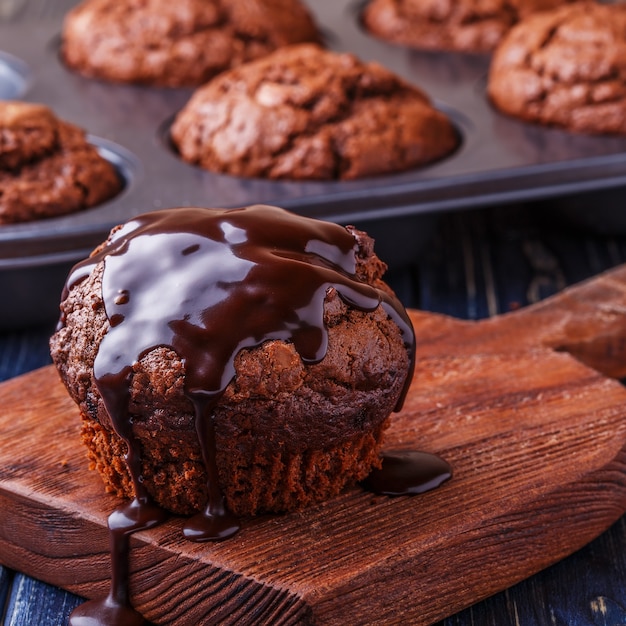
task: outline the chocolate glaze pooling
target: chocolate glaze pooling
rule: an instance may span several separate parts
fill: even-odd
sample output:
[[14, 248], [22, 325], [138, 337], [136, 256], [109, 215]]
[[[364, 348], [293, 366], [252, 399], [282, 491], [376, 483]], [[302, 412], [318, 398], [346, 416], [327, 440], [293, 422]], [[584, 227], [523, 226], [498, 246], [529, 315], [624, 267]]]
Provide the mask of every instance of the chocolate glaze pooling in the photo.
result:
[[[185, 364], [185, 392], [194, 405], [196, 425], [207, 473], [209, 497], [205, 510], [188, 521], [184, 536], [195, 541], [226, 538], [238, 531], [239, 523], [227, 510], [217, 476], [212, 409], [234, 375], [234, 361], [238, 352], [272, 339], [292, 341], [304, 362], [317, 362], [325, 356], [328, 335], [323, 322], [324, 299], [333, 288], [348, 305], [370, 312], [380, 305], [401, 329], [412, 363], [414, 348], [413, 326], [397, 298], [360, 280], [355, 273], [358, 244], [351, 230], [334, 224], [297, 216], [276, 207], [257, 206], [230, 210], [188, 208], [160, 211], [141, 215], [116, 231], [100, 251], [74, 268], [66, 282], [65, 293], [103, 261], [102, 296], [110, 326], [99, 347], [94, 364], [94, 378], [116, 433], [128, 443], [127, 462], [137, 497], [111, 515], [109, 522], [112, 543], [113, 585], [108, 599], [91, 608], [106, 621], [103, 608], [130, 609], [127, 600], [127, 559], [115, 557], [127, 550], [127, 535], [134, 530], [150, 527], [163, 519], [141, 482], [141, 461], [128, 410], [132, 365], [155, 347], [166, 346], [175, 350]], [[412, 367], [396, 409], [400, 409], [412, 375]], [[131, 511], [133, 523], [125, 523]]]
[[392, 496], [419, 494], [434, 489], [452, 477], [452, 468], [445, 460], [438, 456], [430, 453], [410, 450], [390, 451], [382, 453], [382, 465], [380, 469], [374, 469], [362, 483], [365, 488], [377, 494]]

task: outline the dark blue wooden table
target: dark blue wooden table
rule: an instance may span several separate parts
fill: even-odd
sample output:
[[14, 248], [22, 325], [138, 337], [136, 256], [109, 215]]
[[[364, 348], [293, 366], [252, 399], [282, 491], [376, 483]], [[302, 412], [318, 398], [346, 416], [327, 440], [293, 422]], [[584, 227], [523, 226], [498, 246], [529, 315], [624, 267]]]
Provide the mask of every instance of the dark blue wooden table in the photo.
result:
[[[394, 270], [389, 280], [406, 305], [469, 319], [483, 318], [526, 305], [626, 261], [626, 235], [608, 236], [574, 227], [561, 215], [554, 215], [544, 206], [530, 205], [526, 207], [500, 207], [442, 215], [428, 240], [416, 254], [415, 264]], [[442, 622], [442, 626], [592, 626], [626, 626], [626, 516], [586, 547], [559, 563], [525, 581]], [[80, 602], [79, 598], [15, 572], [0, 568], [0, 615], [7, 626], [53, 626], [66, 624], [69, 613]], [[45, 327], [0, 333], [0, 378], [6, 379], [49, 363], [47, 340], [54, 324]]]

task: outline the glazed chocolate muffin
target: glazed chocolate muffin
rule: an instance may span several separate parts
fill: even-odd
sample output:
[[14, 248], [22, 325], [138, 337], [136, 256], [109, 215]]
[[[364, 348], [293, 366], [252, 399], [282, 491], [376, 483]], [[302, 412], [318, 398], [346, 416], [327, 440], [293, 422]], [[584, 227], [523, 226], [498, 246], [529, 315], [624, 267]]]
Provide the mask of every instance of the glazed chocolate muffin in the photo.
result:
[[212, 171], [242, 176], [276, 179], [352, 179], [405, 170], [437, 160], [452, 152], [458, 144], [457, 134], [447, 116], [433, 107], [426, 95], [376, 63], [362, 63], [352, 55], [326, 51], [309, 43], [282, 49], [262, 59], [222, 74], [198, 90], [176, 118], [171, 129], [171, 138], [183, 159]]
[[581, 2], [530, 17], [515, 27], [500, 45], [493, 58], [488, 81], [488, 94], [493, 104], [501, 111], [528, 121], [561, 127], [577, 132], [626, 134], [626, 5]]
[[100, 156], [95, 147], [88, 143], [83, 130], [56, 117], [50, 109], [42, 105], [11, 101], [0, 102], [0, 224], [22, 222], [71, 213], [104, 202], [119, 192], [122, 186], [122, 182], [113, 165]]
[[274, 207], [257, 206], [240, 209], [173, 209], [146, 214], [113, 231], [108, 241], [69, 274], [61, 305], [61, 322], [51, 341], [51, 354], [62, 379], [80, 409], [83, 421], [82, 436], [91, 460], [110, 492], [130, 497], [142, 490], [162, 507], [186, 515], [224, 497], [228, 511], [240, 515], [293, 510], [333, 496], [380, 465], [378, 449], [391, 412], [400, 406], [412, 374], [413, 330], [405, 311], [381, 277], [387, 266], [373, 253], [373, 241], [361, 230], [297, 216]]
[[505, 34], [515, 23], [534, 12], [551, 9], [571, 0], [491, 0], [487, 2], [479, 0], [372, 0], [366, 7], [362, 15], [362, 23], [367, 30], [375, 36], [393, 43], [415, 48], [422, 49], [486, 53], [492, 51]]
[[67, 14], [62, 33], [62, 57], [68, 66], [83, 75], [111, 81], [166, 86], [185, 86], [200, 85], [219, 72], [265, 55], [281, 46], [307, 41], [318, 42], [320, 37], [312, 16], [299, 0], [189, 0], [87, 0]]

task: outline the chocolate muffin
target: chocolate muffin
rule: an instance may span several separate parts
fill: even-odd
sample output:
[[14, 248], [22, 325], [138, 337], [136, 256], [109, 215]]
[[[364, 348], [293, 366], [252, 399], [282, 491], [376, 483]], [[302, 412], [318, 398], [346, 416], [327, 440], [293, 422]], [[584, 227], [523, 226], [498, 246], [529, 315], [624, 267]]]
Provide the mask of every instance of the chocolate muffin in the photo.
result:
[[171, 512], [188, 514], [206, 507], [214, 512], [224, 500], [228, 511], [240, 515], [293, 510], [333, 496], [380, 465], [378, 449], [391, 412], [400, 406], [412, 375], [413, 331], [405, 311], [381, 277], [387, 266], [373, 253], [373, 240], [357, 229], [297, 216], [276, 207], [258, 206], [231, 210], [180, 208], [145, 214], [114, 230], [108, 240], [70, 274], [62, 299], [60, 325], [51, 340], [51, 354], [62, 379], [83, 416], [82, 438], [91, 460], [111, 493], [131, 497], [140, 492]]
[[375, 36], [393, 43], [420, 49], [440, 50], [484, 53], [491, 52], [509, 29], [522, 18], [535, 12], [550, 9], [572, 0], [491, 0], [487, 2], [480, 0], [372, 0], [362, 12], [362, 23], [367, 30]]
[[63, 27], [61, 55], [67, 65], [83, 75], [111, 81], [167, 86], [187, 86], [198, 85], [224, 70], [263, 56], [281, 46], [306, 41], [320, 42], [320, 36], [312, 16], [299, 0], [177, 0], [86, 0], [67, 14]]
[[433, 107], [426, 95], [376, 63], [363, 63], [352, 55], [327, 51], [309, 43], [281, 49], [262, 59], [223, 73], [198, 90], [176, 118], [171, 128], [171, 138], [183, 159], [212, 171], [242, 176], [276, 179], [352, 179], [405, 170], [437, 160], [452, 152], [458, 144], [458, 135], [447, 116]]
[[488, 83], [488, 94], [493, 104], [501, 111], [524, 120], [580, 132], [626, 134], [626, 5], [581, 2], [529, 17], [513, 29], [498, 48], [492, 60]]
[[88, 143], [83, 130], [56, 117], [50, 109], [43, 105], [3, 100], [0, 104], [0, 224], [22, 222], [71, 213], [106, 201], [121, 190], [122, 182], [113, 165], [99, 155], [95, 147]]

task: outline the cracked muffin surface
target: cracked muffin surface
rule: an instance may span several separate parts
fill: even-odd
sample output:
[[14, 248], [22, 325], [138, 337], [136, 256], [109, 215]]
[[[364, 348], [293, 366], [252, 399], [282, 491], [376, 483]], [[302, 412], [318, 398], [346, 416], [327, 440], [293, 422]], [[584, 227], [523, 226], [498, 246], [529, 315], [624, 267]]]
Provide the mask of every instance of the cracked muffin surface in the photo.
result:
[[67, 14], [63, 27], [61, 56], [68, 66], [86, 76], [118, 82], [126, 82], [176, 87], [199, 85], [223, 70], [263, 56], [281, 46], [302, 41], [319, 41], [320, 37], [312, 16], [299, 0], [250, 0], [244, 3], [237, 0], [123, 0], [87, 0]]
[[[108, 491], [132, 498], [134, 488], [126, 458], [130, 440], [134, 458], [141, 458], [141, 485], [160, 506], [184, 515], [202, 509], [208, 498], [206, 454], [213, 459], [218, 472], [216, 479], [231, 512], [240, 515], [293, 510], [333, 496], [380, 465], [379, 451], [390, 413], [398, 408], [412, 376], [413, 331], [406, 313], [382, 278], [387, 266], [374, 253], [372, 239], [356, 229], [290, 215], [272, 206], [229, 210], [175, 209], [148, 214], [133, 232], [136, 221], [113, 231], [111, 237], [68, 280], [61, 305], [61, 322], [51, 341], [51, 356], [69, 393], [81, 410], [83, 442]], [[211, 398], [210, 414], [196, 412], [198, 393], [206, 400], [214, 377], [226, 386]], [[211, 451], [203, 453], [197, 426], [205, 420], [215, 429]], [[121, 430], [117, 402], [106, 404], [111, 376], [122, 392], [124, 411]], [[128, 366], [118, 378], [99, 360], [109, 351]], [[196, 237], [198, 221], [217, 225], [215, 242]], [[167, 340], [153, 332], [155, 324], [167, 329]], [[377, 294], [366, 307], [358, 293]], [[228, 248], [225, 260], [217, 250], [224, 244]], [[304, 227], [313, 238], [300, 239]], [[220, 292], [216, 307], [208, 303]], [[185, 282], [190, 291], [176, 291]], [[232, 366], [221, 364], [223, 354]], [[311, 360], [311, 338], [316, 356]]]
[[488, 81], [488, 94], [493, 104], [504, 113], [532, 122], [561, 127], [575, 132], [619, 134], [626, 134], [626, 5], [582, 2], [530, 17], [515, 27], [500, 45], [493, 58]]
[[243, 176], [276, 179], [352, 179], [405, 170], [437, 160], [451, 153], [458, 145], [457, 133], [446, 115], [434, 108], [425, 94], [376, 63], [363, 63], [352, 55], [327, 51], [309, 43], [281, 49], [264, 58], [224, 73], [197, 90], [171, 126], [171, 137], [182, 158], [211, 171]]
[[43, 105], [9, 101], [0, 103], [0, 224], [23, 222], [75, 212], [98, 204], [109, 199], [120, 191], [122, 183], [113, 165], [103, 158], [93, 146], [87, 142], [85, 132], [76, 126], [58, 119], [50, 109]]
[[467, 52], [491, 52], [515, 23], [534, 12], [551, 9], [572, 0], [373, 0], [365, 8], [362, 15], [362, 24], [372, 35], [397, 44], [419, 49], [452, 50]]

